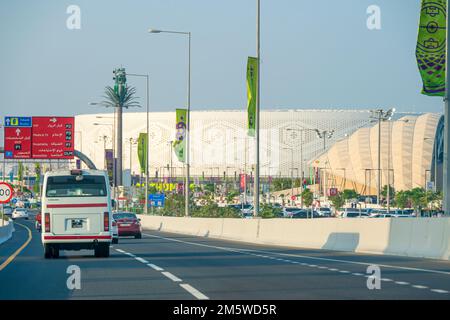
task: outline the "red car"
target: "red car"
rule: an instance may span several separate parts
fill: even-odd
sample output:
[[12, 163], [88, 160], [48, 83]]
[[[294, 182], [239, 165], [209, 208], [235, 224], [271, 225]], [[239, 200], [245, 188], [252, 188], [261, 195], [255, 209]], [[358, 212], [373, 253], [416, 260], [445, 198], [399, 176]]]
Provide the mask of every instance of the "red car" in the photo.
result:
[[119, 236], [133, 236], [137, 239], [142, 238], [142, 228], [140, 223], [140, 219], [138, 219], [134, 213], [122, 212], [113, 213], [113, 220], [117, 223], [118, 233]]

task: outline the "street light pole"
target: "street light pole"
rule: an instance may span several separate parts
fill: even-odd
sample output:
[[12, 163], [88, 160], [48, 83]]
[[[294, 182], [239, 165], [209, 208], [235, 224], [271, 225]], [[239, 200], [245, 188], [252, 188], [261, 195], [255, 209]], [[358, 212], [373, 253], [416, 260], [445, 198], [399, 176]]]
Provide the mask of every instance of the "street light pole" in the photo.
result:
[[386, 111], [382, 109], [378, 109], [374, 110], [371, 111], [372, 115], [371, 114], [372, 121], [374, 121], [378, 122], [378, 154], [377, 173], [378, 171], [377, 180], [377, 205], [380, 205], [381, 187], [381, 125], [382, 121], [387, 121], [391, 120], [392, 117], [395, 112], [395, 108], [393, 108]]
[[261, 76], [260, 67], [260, 0], [257, 0], [257, 25], [256, 46], [257, 56], [256, 54], [257, 62], [257, 88], [256, 101], [255, 124], [256, 152], [256, 165], [255, 170], [254, 193], [254, 217], [258, 216], [259, 210], [259, 194], [260, 162], [260, 157], [259, 153], [260, 141], [260, 80]]
[[190, 135], [190, 111], [191, 89], [191, 32], [170, 31], [164, 30], [153, 29], [149, 29], [148, 32], [151, 33], [166, 33], [186, 35], [188, 36], [188, 70], [187, 107], [187, 113], [186, 136], [186, 165], [185, 190], [185, 217], [189, 216], [189, 202], [190, 170]]

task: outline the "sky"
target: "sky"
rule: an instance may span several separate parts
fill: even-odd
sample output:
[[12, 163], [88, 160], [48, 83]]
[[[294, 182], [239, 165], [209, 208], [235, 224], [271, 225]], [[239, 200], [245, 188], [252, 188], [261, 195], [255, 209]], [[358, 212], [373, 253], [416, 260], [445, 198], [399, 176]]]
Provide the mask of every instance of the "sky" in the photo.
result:
[[[25, 116], [46, 115], [66, 116], [108, 111], [88, 104], [102, 99], [104, 87], [113, 84], [112, 69], [122, 66], [130, 73], [150, 74], [150, 110], [155, 111], [170, 111], [186, 105], [187, 80], [187, 37], [170, 34], [148, 34], [148, 28], [168, 30], [188, 31], [192, 32], [192, 110], [235, 109], [246, 110], [246, 57], [256, 55], [256, 0], [250, 0], [59, 0], [11, 1], [1, 0], [0, 5], [0, 69], [3, 75], [0, 79], [0, 117], [7, 115]], [[295, 109], [328, 108], [362, 109], [395, 107], [399, 112], [443, 112], [443, 98], [421, 96], [421, 81], [415, 59], [420, 0], [261, 0], [261, 109]], [[368, 30], [366, 23], [369, 16], [366, 11], [371, 4], [381, 8], [381, 30]], [[78, 5], [81, 11], [81, 29], [67, 29], [66, 22], [70, 15], [65, 12], [69, 5]], [[136, 87], [141, 104], [145, 106], [145, 79], [129, 78], [128, 83]]]

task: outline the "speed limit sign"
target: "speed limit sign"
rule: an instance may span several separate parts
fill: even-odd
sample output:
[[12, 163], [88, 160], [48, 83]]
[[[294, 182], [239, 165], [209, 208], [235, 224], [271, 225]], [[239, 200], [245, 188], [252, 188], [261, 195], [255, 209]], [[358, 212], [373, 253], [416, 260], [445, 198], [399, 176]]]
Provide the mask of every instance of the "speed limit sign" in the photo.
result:
[[10, 201], [13, 195], [13, 190], [11, 186], [7, 183], [3, 182], [0, 182], [0, 204], [7, 203]]

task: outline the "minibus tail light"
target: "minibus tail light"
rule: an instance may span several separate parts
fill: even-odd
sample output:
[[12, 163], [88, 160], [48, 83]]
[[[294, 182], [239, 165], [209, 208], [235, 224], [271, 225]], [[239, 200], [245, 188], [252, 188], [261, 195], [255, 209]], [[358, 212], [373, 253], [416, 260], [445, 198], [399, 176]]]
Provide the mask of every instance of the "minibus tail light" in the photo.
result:
[[104, 212], [104, 231], [109, 231], [109, 212]]
[[51, 228], [50, 221], [50, 213], [46, 212], [48, 213], [45, 213], [45, 232], [50, 232]]

